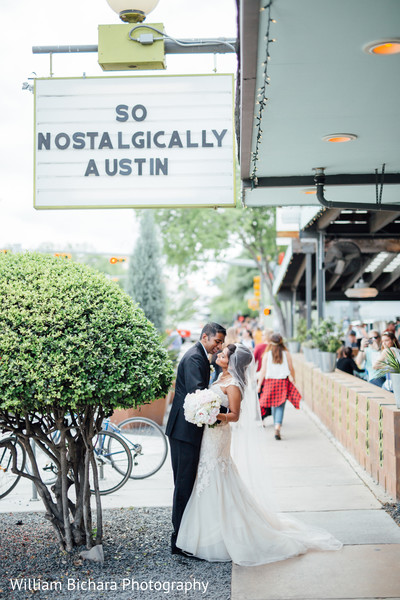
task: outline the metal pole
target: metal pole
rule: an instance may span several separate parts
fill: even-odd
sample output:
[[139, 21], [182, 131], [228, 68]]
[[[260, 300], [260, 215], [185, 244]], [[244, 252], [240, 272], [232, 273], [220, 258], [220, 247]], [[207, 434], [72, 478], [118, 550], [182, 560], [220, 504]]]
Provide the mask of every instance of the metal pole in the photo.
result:
[[[214, 39], [184, 39], [176, 41], [171, 39], [165, 39], [164, 46], [166, 54], [201, 54], [208, 53], [217, 54], [236, 53], [237, 43], [237, 39], [219, 38]], [[98, 45], [59, 45], [57, 46], [32, 46], [32, 54], [79, 53], [89, 53], [98, 52]]]
[[293, 288], [292, 292], [291, 307], [291, 317], [292, 315], [291, 322], [291, 337], [294, 337], [295, 329], [296, 308], [297, 289]]
[[308, 251], [306, 254], [306, 308], [307, 330], [310, 330], [312, 322], [311, 319], [312, 290], [312, 254]]
[[325, 284], [325, 273], [323, 268], [324, 258], [324, 232], [319, 232], [317, 243], [316, 262], [316, 271], [317, 293], [317, 309], [318, 321], [324, 319]]

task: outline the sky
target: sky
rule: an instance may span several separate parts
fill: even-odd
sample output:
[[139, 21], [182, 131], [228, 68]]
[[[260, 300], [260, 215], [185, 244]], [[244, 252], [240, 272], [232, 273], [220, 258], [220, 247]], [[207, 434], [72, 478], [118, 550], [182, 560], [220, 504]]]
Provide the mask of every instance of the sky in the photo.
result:
[[[46, 244], [61, 250], [69, 244], [105, 253], [128, 254], [132, 252], [137, 231], [137, 225], [133, 211], [128, 209], [76, 210], [34, 210], [33, 205], [33, 141], [34, 101], [33, 94], [21, 88], [24, 82], [32, 83], [31, 77], [48, 77], [50, 72], [49, 55], [32, 54], [32, 46], [83, 44], [97, 44], [97, 25], [122, 23], [105, 0], [9, 0], [2, 0], [0, 11], [0, 50], [2, 58], [0, 109], [1, 178], [0, 197], [0, 249], [20, 245], [22, 249], [35, 249]], [[187, 0], [160, 0], [159, 4], [146, 19], [147, 23], [163, 23], [167, 34], [177, 38], [193, 38], [236, 37], [236, 0], [204, 0], [200, 3]], [[232, 55], [167, 55], [167, 74], [210, 73], [215, 69], [221, 73], [236, 72], [236, 58]], [[97, 54], [53, 54], [53, 72], [55, 77], [107, 75], [97, 63]], [[126, 71], [110, 73], [126, 75]]]

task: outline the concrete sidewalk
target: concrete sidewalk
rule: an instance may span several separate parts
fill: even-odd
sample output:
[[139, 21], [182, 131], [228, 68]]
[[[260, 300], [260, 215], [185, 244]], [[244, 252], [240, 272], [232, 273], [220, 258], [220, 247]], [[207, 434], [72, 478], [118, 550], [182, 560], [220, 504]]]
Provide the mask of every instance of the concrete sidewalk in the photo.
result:
[[392, 501], [342, 450], [304, 405], [301, 411], [295, 411], [291, 405], [287, 406], [282, 431], [282, 441], [274, 441], [272, 419], [267, 418], [266, 434], [269, 440], [273, 467], [274, 483], [280, 509], [309, 524], [325, 528], [344, 543], [343, 549], [336, 552], [311, 552], [305, 555], [270, 565], [246, 568], [233, 565], [232, 576], [232, 600], [281, 600], [364, 599], [381, 598], [400, 599], [400, 529], [392, 519], [381, 507], [381, 502]]
[[[345, 454], [303, 404], [301, 411], [295, 411], [289, 403], [286, 409], [281, 441], [275, 441], [271, 417], [267, 418], [265, 432], [271, 455], [270, 465], [279, 508], [283, 512], [290, 513], [307, 523], [325, 528], [344, 543], [344, 548], [337, 552], [311, 552], [303, 556], [277, 563], [253, 568], [233, 566], [231, 600], [300, 600], [390, 598], [400, 600], [400, 528], [381, 507], [383, 502], [392, 500]], [[149, 479], [128, 482], [123, 488], [114, 494], [102, 497], [103, 508], [114, 508], [134, 506], [171, 506], [173, 484], [169, 457], [160, 471]], [[0, 512], [43, 511], [41, 501], [32, 501], [32, 485], [22, 480], [11, 494], [0, 501]]]

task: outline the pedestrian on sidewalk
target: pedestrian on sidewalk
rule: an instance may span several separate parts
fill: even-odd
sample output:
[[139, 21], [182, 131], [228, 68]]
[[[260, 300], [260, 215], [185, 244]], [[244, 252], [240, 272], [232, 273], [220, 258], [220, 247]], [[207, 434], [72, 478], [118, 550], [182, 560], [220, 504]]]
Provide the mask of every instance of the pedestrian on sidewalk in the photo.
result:
[[301, 396], [294, 384], [295, 382], [295, 373], [291, 356], [284, 344], [282, 336], [278, 333], [274, 333], [270, 339], [270, 343], [264, 354], [258, 380], [258, 392], [262, 391], [260, 397], [260, 401], [261, 413], [267, 408], [271, 407], [275, 431], [275, 440], [281, 440], [281, 430], [286, 402], [286, 399], [290, 401], [296, 409], [300, 409], [300, 404]]
[[[264, 329], [262, 343], [257, 344], [254, 349], [254, 356], [256, 368], [256, 374], [257, 380], [262, 366], [262, 360], [263, 356], [266, 351], [270, 341], [270, 338], [273, 333], [273, 329]], [[263, 420], [272, 414], [270, 406], [261, 410], [261, 416]], [[260, 399], [261, 392], [262, 391], [258, 391], [258, 396]]]

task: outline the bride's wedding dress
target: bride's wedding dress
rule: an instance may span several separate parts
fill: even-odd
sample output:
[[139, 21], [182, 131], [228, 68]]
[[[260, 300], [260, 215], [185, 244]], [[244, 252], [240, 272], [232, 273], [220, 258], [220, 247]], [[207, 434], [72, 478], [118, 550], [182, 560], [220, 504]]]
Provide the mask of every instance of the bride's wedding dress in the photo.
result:
[[[231, 428], [229, 423], [222, 423], [212, 428], [206, 426], [203, 435], [197, 476], [193, 490], [182, 519], [177, 540], [177, 546], [187, 552], [208, 561], [232, 561], [238, 565], [253, 566], [283, 560], [306, 552], [311, 549], [322, 550], [338, 550], [343, 545], [326, 531], [310, 527], [269, 510], [264, 501], [260, 504], [252, 495], [240, 476], [237, 468], [231, 457]], [[218, 381], [211, 388], [220, 396], [222, 405], [228, 406], [228, 399]], [[226, 382], [224, 386], [235, 384], [234, 378]], [[259, 472], [259, 477], [263, 478], [263, 473]]]

